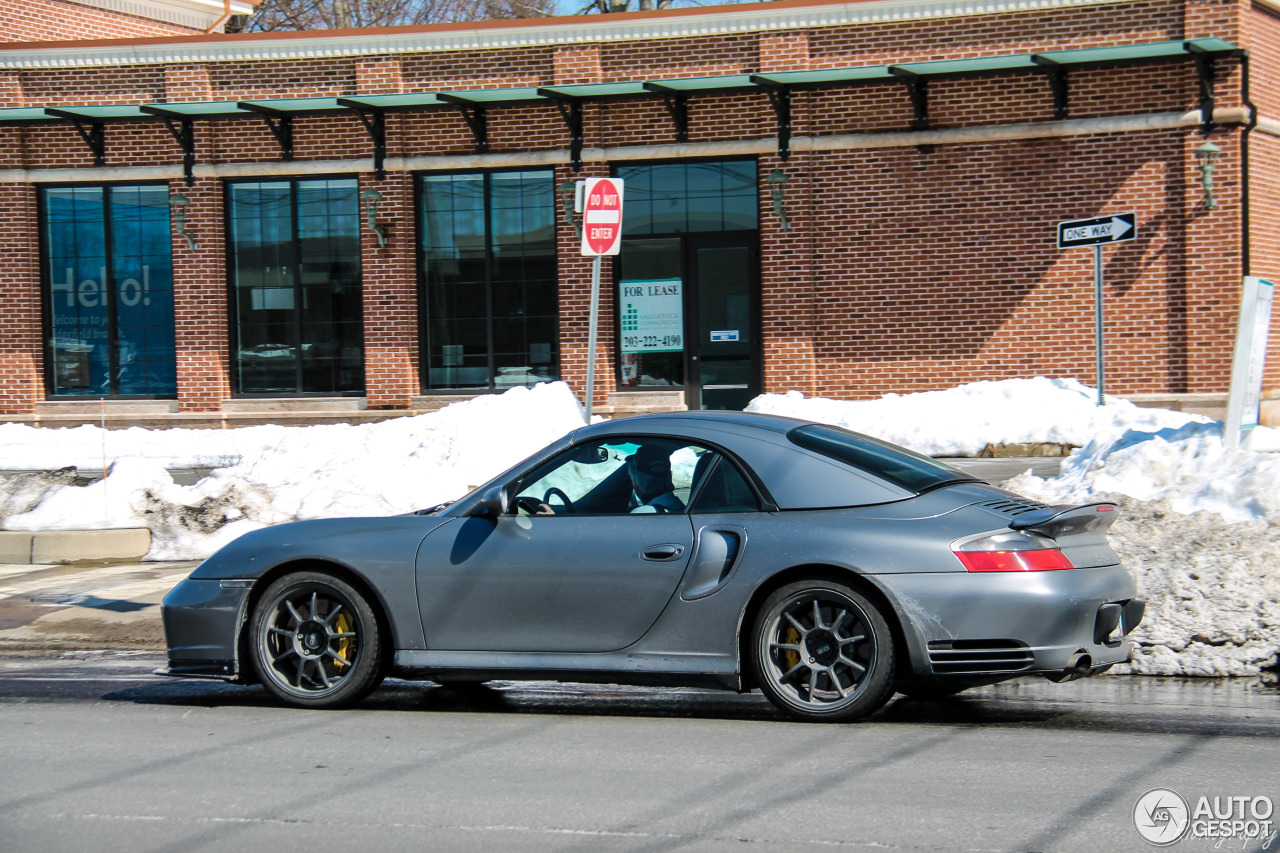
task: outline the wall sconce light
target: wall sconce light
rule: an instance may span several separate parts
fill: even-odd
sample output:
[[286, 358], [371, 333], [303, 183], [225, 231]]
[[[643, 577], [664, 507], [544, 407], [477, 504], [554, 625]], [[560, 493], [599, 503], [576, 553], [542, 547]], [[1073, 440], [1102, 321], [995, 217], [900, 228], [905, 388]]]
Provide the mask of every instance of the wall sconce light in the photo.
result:
[[186, 208], [191, 202], [183, 193], [172, 193], [168, 201], [173, 218], [176, 233], [180, 236], [184, 237], [191, 251], [196, 251], [198, 247], [195, 239], [186, 227]]
[[1213, 174], [1217, 161], [1221, 155], [1221, 149], [1211, 142], [1207, 141], [1195, 149], [1194, 154], [1199, 166], [1201, 177], [1201, 182], [1205, 195], [1205, 203], [1206, 209], [1213, 209], [1217, 203], [1214, 197]]
[[576, 180], [568, 179], [557, 187], [557, 192], [560, 197], [562, 206], [566, 220], [571, 224], [577, 237], [582, 237], [582, 229], [580, 215], [575, 212]]
[[375, 188], [371, 187], [360, 194], [360, 198], [366, 204], [366, 223], [368, 227], [377, 237], [379, 247], [385, 247], [387, 240], [384, 230], [377, 222], [377, 206], [383, 200], [383, 195]]
[[781, 170], [775, 169], [767, 176], [766, 180], [769, 185], [774, 210], [781, 222], [781, 227], [784, 231], [789, 230], [790, 226], [783, 204], [784, 187], [789, 177]]

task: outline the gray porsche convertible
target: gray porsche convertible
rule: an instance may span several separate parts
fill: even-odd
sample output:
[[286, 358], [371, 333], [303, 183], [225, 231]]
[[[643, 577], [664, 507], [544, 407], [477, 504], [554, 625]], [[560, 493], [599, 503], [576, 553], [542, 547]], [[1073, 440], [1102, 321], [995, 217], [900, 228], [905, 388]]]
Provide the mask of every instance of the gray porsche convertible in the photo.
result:
[[163, 600], [169, 675], [258, 683], [285, 702], [312, 708], [344, 707], [362, 699], [387, 675], [447, 683], [522, 679], [761, 690], [781, 711], [804, 721], [851, 721], [875, 712], [896, 692], [931, 698], [1034, 673], [1062, 682], [1096, 673], [1130, 657], [1129, 634], [1145, 608], [1105, 536], [1117, 513], [1111, 504], [1051, 507], [1019, 497], [924, 456], [844, 429], [773, 416], [718, 412], [691, 412], [633, 417], [582, 427], [454, 503], [402, 516], [289, 523], [244, 535], [207, 559]]

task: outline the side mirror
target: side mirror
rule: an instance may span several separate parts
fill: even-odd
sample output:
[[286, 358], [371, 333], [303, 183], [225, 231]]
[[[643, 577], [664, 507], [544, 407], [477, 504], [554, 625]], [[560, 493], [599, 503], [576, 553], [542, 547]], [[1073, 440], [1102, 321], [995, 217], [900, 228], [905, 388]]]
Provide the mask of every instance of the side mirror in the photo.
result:
[[483, 493], [479, 502], [468, 515], [475, 516], [501, 516], [506, 510], [507, 503], [504, 487], [492, 487]]

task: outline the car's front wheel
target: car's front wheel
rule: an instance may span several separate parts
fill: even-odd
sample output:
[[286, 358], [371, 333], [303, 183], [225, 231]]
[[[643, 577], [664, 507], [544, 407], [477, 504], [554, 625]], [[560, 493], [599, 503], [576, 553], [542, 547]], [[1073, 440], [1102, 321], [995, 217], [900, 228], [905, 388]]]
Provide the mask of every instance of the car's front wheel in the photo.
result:
[[356, 703], [376, 687], [382, 678], [382, 639], [374, 612], [361, 593], [340, 578], [320, 572], [299, 572], [283, 576], [270, 585], [259, 600], [252, 618], [252, 655], [261, 681], [270, 692], [287, 703], [310, 708], [337, 708]]
[[847, 722], [862, 718], [881, 708], [893, 694], [894, 646], [892, 635], [879, 608], [858, 592], [840, 583], [816, 579], [787, 584], [774, 592], [766, 600], [755, 622], [754, 642], [756, 675], [763, 692], [780, 710], [797, 719], [808, 721]]

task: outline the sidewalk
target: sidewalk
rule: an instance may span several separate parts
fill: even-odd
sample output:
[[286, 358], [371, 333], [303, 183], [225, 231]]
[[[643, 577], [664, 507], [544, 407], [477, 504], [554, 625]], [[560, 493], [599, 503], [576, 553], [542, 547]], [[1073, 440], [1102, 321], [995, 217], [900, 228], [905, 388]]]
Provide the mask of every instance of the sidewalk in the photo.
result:
[[10, 651], [112, 649], [161, 650], [165, 648], [159, 605], [164, 595], [194, 569], [198, 562], [114, 563], [97, 561], [63, 565], [41, 564], [0, 564], [0, 655]]

